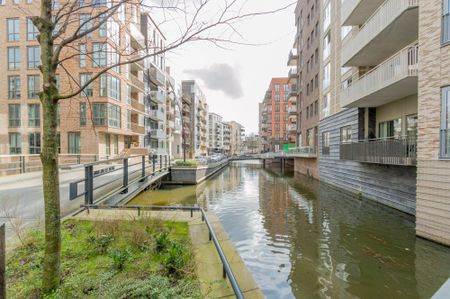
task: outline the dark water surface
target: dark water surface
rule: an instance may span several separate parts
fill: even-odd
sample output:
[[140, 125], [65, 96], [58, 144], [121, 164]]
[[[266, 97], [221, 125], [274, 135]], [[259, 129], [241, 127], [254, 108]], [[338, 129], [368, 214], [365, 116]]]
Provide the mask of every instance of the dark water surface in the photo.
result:
[[131, 204], [188, 204], [199, 203], [217, 214], [235, 246], [263, 292], [269, 298], [429, 298], [450, 276], [450, 249], [416, 237], [414, 233], [414, 218], [407, 215], [374, 203], [348, 196], [319, 183], [300, 176], [285, 175], [262, 169], [258, 165], [238, 163], [225, 169], [222, 173], [198, 186], [174, 187], [143, 193]]

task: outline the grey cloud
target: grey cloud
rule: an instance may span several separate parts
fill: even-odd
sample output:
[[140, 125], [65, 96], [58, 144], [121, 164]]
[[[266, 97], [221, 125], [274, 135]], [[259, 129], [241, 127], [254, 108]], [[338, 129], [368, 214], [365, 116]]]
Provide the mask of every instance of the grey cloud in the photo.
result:
[[195, 79], [198, 78], [202, 80], [208, 89], [221, 91], [228, 96], [234, 99], [240, 98], [244, 95], [242, 86], [240, 76], [236, 69], [227, 64], [223, 63], [218, 63], [202, 69], [188, 70], [184, 72], [196, 77], [191, 79]]

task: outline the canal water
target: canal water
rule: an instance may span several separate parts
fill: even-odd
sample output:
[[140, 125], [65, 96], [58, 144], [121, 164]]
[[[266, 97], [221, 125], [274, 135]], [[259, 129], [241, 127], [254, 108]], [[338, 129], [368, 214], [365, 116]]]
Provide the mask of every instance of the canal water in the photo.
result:
[[262, 169], [258, 164], [234, 163], [216, 176], [198, 186], [180, 187], [170, 187], [144, 193], [133, 200], [132, 204], [200, 204], [216, 213], [250, 271], [267, 298], [429, 298], [450, 276], [450, 248], [415, 237], [413, 217], [375, 203], [349, 196], [317, 182], [298, 175], [282, 175], [276, 171]]

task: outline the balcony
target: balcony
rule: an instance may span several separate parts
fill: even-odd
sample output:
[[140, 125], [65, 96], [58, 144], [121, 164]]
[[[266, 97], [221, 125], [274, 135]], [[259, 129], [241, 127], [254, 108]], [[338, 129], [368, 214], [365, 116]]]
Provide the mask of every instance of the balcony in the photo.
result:
[[292, 67], [289, 71], [288, 76], [288, 84], [296, 84], [297, 82], [298, 77], [299, 79], [299, 73], [298, 75], [297, 69], [296, 67]]
[[418, 45], [412, 45], [402, 50], [398, 53], [362, 76], [356, 80], [348, 87], [342, 90], [341, 97], [341, 106], [346, 108], [355, 107], [377, 107], [407, 96], [417, 93], [418, 77]]
[[144, 84], [136, 75], [132, 74], [130, 74], [130, 79], [133, 86], [138, 89], [139, 92], [143, 92], [144, 90]]
[[340, 159], [369, 163], [384, 164], [392, 165], [413, 166], [417, 165], [417, 142], [416, 138], [408, 137], [403, 137], [399, 138], [366, 140], [348, 143], [344, 143], [340, 145]]
[[166, 137], [166, 136], [165, 132], [161, 129], [151, 129], [149, 132], [150, 138], [157, 139], [165, 139]]
[[150, 114], [149, 112], [150, 117], [156, 120], [163, 121], [165, 120], [165, 115], [163, 111], [162, 113], [162, 111], [158, 109], [159, 110], [150, 110]]
[[291, 114], [296, 114], [297, 112], [297, 108], [294, 106], [290, 106], [292, 107], [288, 107], [288, 113]]
[[155, 91], [157, 90], [150, 92], [150, 96], [151, 100], [162, 104], [165, 103], [165, 93], [160, 91]]
[[165, 86], [165, 74], [154, 65], [152, 63], [150, 66], [150, 80], [157, 85], [161, 86]]
[[130, 31], [131, 42], [131, 46], [136, 49], [146, 49], [145, 38], [141, 32], [134, 24], [130, 23], [129, 27]]
[[344, 0], [341, 9], [341, 21], [343, 26], [360, 25], [364, 23], [377, 9], [385, 0]]
[[131, 123], [131, 131], [134, 133], [139, 134], [143, 134], [141, 135], [145, 134], [145, 129], [144, 127], [139, 125], [136, 123]]
[[139, 112], [143, 112], [143, 113], [145, 112], [145, 108], [144, 104], [140, 103], [138, 103], [140, 102], [134, 99], [131, 99], [131, 105], [133, 109]]
[[290, 66], [296, 66], [298, 63], [299, 56], [296, 49], [293, 50], [289, 53], [287, 65]]
[[414, 41], [418, 39], [418, 6], [419, 0], [386, 0], [374, 13], [360, 29], [359, 32], [355, 33], [344, 45], [342, 51], [342, 62], [343, 66], [375, 66], [382, 62], [385, 58], [390, 56]]
[[297, 126], [294, 124], [291, 124], [287, 125], [287, 131], [292, 132], [296, 132], [297, 130]]

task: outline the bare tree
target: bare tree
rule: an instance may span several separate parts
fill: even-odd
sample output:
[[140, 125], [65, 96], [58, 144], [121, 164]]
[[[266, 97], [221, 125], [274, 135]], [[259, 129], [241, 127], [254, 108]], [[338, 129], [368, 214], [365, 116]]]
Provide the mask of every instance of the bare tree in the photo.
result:
[[[42, 290], [44, 294], [49, 294], [60, 286], [60, 261], [61, 239], [59, 179], [58, 168], [57, 108], [60, 101], [69, 101], [74, 97], [89, 97], [88, 90], [96, 80], [106, 73], [125, 65], [138, 62], [164, 53], [179, 47], [188, 42], [205, 41], [220, 47], [236, 44], [247, 44], [236, 28], [245, 19], [274, 13], [290, 7], [295, 3], [270, 11], [246, 12], [245, 6], [246, 0], [178, 0], [168, 1], [160, 0], [155, 4], [155, 0], [68, 0], [59, 2], [58, 0], [40, 0], [37, 16], [31, 18], [38, 32], [37, 38], [40, 48], [40, 71], [42, 75], [42, 90], [39, 94], [43, 115], [43, 139], [41, 157], [43, 168], [43, 184], [45, 215], [45, 251], [43, 265]], [[119, 24], [109, 38], [114, 39], [114, 35], [129, 31], [142, 11], [162, 16], [162, 25], [168, 22], [173, 22], [179, 30], [178, 35], [163, 47], [152, 42], [150, 38], [146, 40], [145, 49], [131, 50], [128, 43], [105, 41], [106, 46], [80, 50], [83, 44], [92, 44], [91, 35], [103, 29], [110, 22]], [[90, 59], [96, 68], [90, 77], [83, 79], [75, 78], [71, 63], [80, 59]], [[58, 86], [58, 80], [65, 80], [65, 90]], [[210, 13], [209, 8], [214, 8], [215, 13]]]

